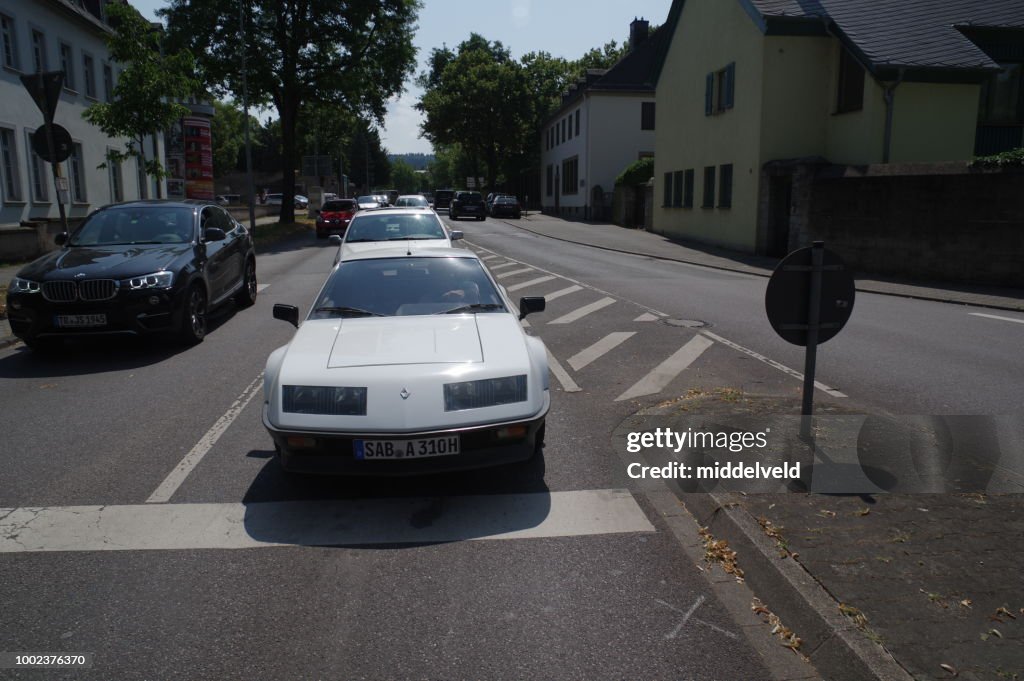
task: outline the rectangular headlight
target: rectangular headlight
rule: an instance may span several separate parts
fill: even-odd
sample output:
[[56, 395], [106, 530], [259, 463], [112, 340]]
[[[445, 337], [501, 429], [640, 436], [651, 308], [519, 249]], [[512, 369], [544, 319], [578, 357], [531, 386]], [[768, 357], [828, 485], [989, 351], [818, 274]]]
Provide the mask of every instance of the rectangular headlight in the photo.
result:
[[367, 387], [296, 386], [286, 384], [283, 388], [283, 411], [291, 413], [333, 415], [365, 415], [367, 410]]
[[522, 375], [445, 384], [444, 389], [445, 411], [456, 411], [494, 406], [527, 401], [527, 375]]

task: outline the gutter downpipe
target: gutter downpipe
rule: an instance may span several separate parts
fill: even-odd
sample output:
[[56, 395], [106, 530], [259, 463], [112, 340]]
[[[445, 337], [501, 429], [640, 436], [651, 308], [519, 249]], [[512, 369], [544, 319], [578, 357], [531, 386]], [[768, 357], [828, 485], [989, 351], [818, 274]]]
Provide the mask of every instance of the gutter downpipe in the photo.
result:
[[901, 67], [898, 72], [898, 78], [892, 83], [883, 85], [884, 92], [883, 97], [886, 108], [882, 163], [887, 165], [890, 161], [894, 108], [895, 90], [903, 82], [905, 75], [905, 68]]

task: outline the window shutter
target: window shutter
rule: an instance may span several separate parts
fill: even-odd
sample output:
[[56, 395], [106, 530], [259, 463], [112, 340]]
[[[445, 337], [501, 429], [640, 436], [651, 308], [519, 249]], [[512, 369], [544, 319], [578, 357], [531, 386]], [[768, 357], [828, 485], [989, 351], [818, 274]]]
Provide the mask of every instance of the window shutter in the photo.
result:
[[705, 115], [710, 116], [714, 112], [713, 107], [714, 74], [713, 72], [707, 74], [706, 79], [705, 104]]
[[726, 72], [726, 79], [724, 105], [725, 108], [729, 109], [733, 108], [734, 98], [735, 72], [735, 62], [731, 62], [727, 67]]

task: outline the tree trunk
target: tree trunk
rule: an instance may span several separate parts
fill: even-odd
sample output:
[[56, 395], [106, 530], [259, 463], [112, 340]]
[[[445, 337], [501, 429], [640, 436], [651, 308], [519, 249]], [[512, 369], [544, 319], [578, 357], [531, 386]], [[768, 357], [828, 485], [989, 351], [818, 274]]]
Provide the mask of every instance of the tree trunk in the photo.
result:
[[293, 104], [286, 91], [279, 112], [281, 119], [282, 149], [282, 170], [283, 174], [282, 201], [280, 216], [280, 222], [286, 224], [295, 223], [295, 177], [294, 170], [296, 163], [296, 128], [297, 108]]
[[137, 180], [139, 183], [139, 197], [144, 200], [148, 198], [148, 176], [146, 172], [146, 158], [144, 146], [144, 137], [139, 137], [139, 155], [137, 158], [139, 165], [139, 171], [137, 174]]

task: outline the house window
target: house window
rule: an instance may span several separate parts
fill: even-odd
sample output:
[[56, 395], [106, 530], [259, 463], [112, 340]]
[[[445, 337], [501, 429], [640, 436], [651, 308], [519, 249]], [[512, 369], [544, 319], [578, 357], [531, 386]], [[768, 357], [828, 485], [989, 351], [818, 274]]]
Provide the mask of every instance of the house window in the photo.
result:
[[94, 60], [92, 56], [87, 54], [83, 54], [83, 75], [85, 91], [85, 96], [92, 98], [96, 98], [96, 90], [94, 66]]
[[715, 166], [709, 166], [704, 168], [704, 176], [703, 197], [702, 208], [713, 208], [715, 197]]
[[111, 201], [115, 203], [123, 201], [123, 182], [121, 162], [117, 161], [107, 160], [108, 172], [108, 179], [110, 184], [111, 196]]
[[552, 196], [553, 192], [553, 165], [549, 164], [546, 168], [546, 196]]
[[727, 208], [731, 207], [732, 190], [733, 168], [733, 164], [724, 164], [719, 167], [719, 181], [718, 208]]
[[982, 84], [979, 118], [980, 124], [1005, 124], [1018, 125], [1024, 122], [1024, 76], [1024, 63], [1003, 63], [999, 72], [992, 75]]
[[672, 190], [673, 174], [670, 172], [665, 172], [663, 176], [663, 207], [668, 207], [672, 205]]
[[675, 171], [673, 175], [673, 207], [682, 207], [683, 201], [683, 171]]
[[65, 74], [64, 81], [64, 88], [74, 91], [76, 87], [74, 69], [73, 51], [70, 45], [62, 42], [60, 46], [61, 67]]
[[22, 197], [14, 129], [0, 128], [0, 172], [2, 176], [4, 195], [4, 201], [21, 201]]
[[17, 70], [19, 68], [18, 55], [14, 23], [12, 18], [4, 14], [0, 14], [0, 40], [2, 40], [3, 66], [8, 68]]
[[655, 130], [655, 102], [641, 102], [641, 130]]
[[567, 141], [568, 137], [567, 138], [566, 121], [568, 119], [562, 119], [560, 124], [561, 130], [561, 141]]
[[565, 195], [574, 195], [578, 193], [578, 157], [573, 157], [562, 162], [562, 193]]
[[114, 84], [112, 68], [109, 64], [103, 64], [103, 71], [104, 101], [110, 103], [113, 99]]
[[695, 173], [694, 169], [687, 169], [684, 173], [684, 185], [683, 208], [693, 208], [694, 186]]
[[733, 108], [734, 104], [735, 76], [735, 61], [719, 71], [708, 73], [706, 77], [705, 104], [705, 115], [717, 114]]
[[45, 43], [45, 36], [40, 31], [34, 30], [31, 33], [32, 43], [33, 67], [36, 72], [43, 72], [47, 70], [47, 65]]
[[82, 144], [78, 143], [74, 143], [72, 147], [72, 152], [68, 159], [68, 173], [70, 181], [70, 187], [72, 195], [72, 201], [76, 203], [87, 203], [86, 186], [84, 172]]
[[865, 77], [865, 72], [863, 68], [850, 54], [846, 49], [840, 48], [836, 114], [861, 110], [863, 106], [863, 101]]
[[580, 111], [578, 108], [575, 113], [575, 133], [578, 137], [580, 133]]
[[[39, 202], [45, 202], [49, 200], [47, 186], [45, 161], [34, 152], [29, 152], [30, 162], [30, 168], [32, 188], [34, 201]], [[28, 148], [31, 149], [30, 143]]]

